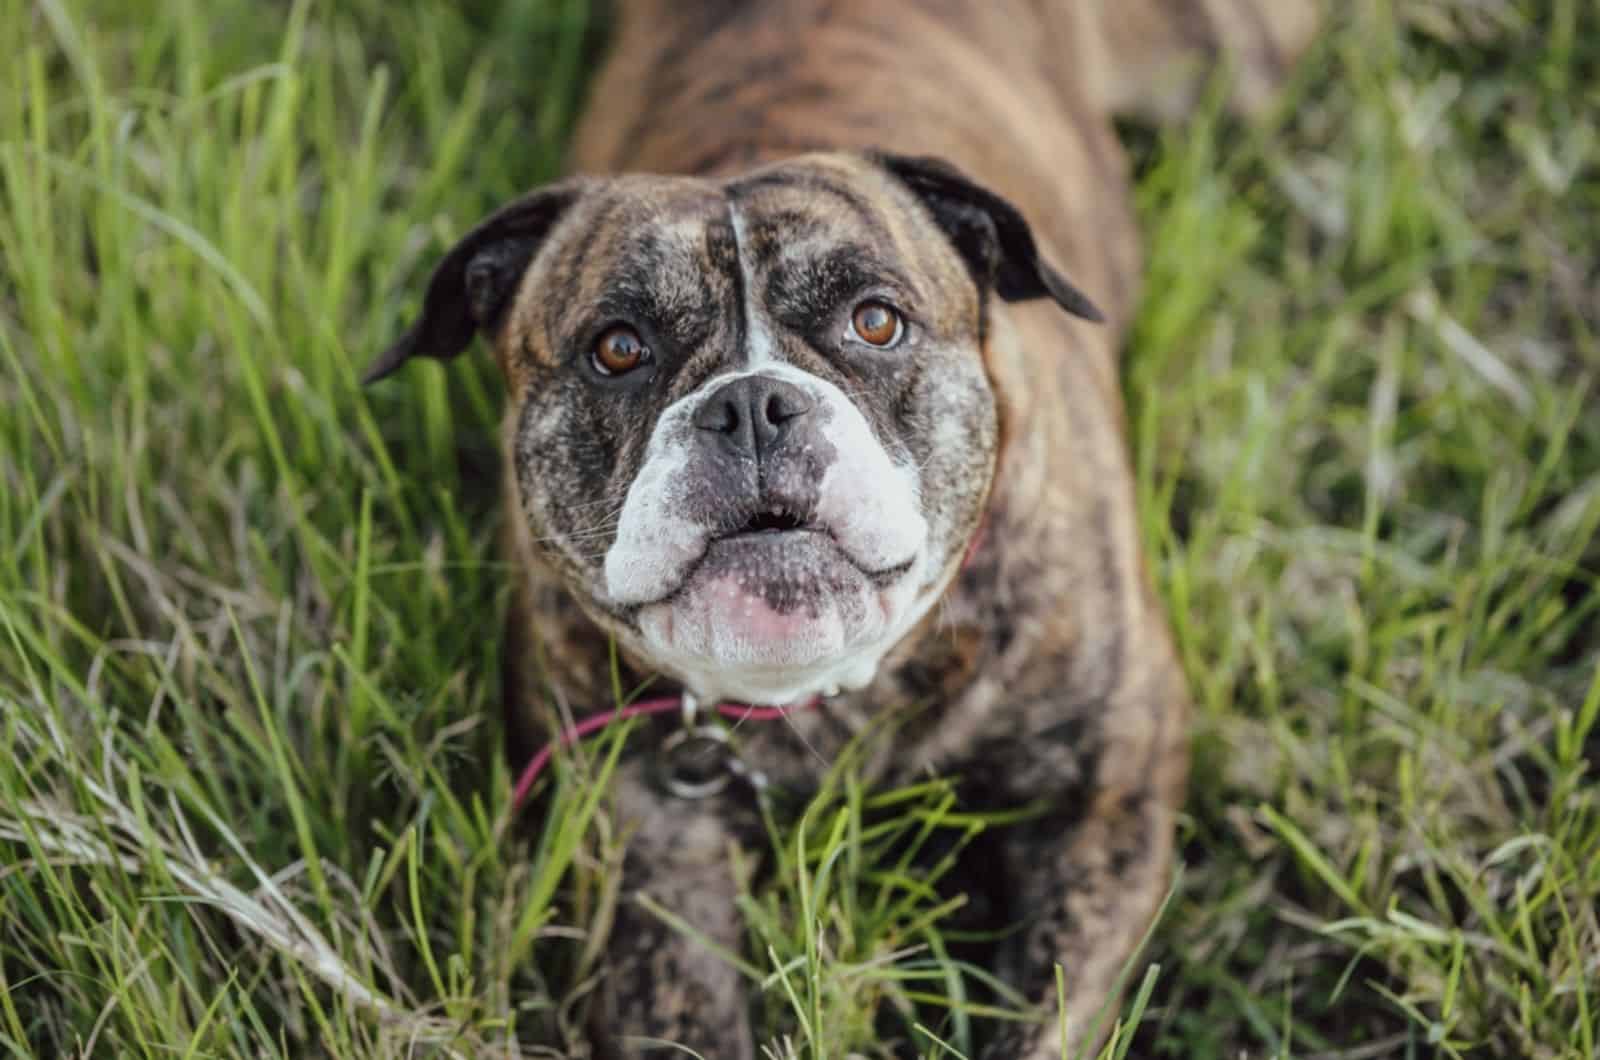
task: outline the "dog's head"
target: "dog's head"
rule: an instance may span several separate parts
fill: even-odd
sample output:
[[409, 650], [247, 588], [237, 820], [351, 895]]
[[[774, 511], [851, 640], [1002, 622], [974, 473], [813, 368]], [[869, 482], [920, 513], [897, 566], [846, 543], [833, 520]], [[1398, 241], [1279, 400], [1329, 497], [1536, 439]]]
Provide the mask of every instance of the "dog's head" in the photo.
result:
[[984, 360], [989, 300], [1052, 297], [1074, 314], [1098, 320], [1094, 306], [1040, 258], [1027, 224], [1010, 205], [937, 160], [812, 154], [726, 181], [646, 176], [574, 179], [534, 192], [491, 215], [448, 253], [431, 278], [420, 319], [367, 373], [371, 382], [417, 355], [454, 357], [481, 331], [492, 341], [509, 387], [508, 449], [521, 511], [513, 516], [525, 544], [552, 564], [589, 615], [640, 655], [704, 698], [779, 704], [868, 683], [885, 653], [925, 614], [954, 574], [981, 516], [997, 460], [998, 415]]

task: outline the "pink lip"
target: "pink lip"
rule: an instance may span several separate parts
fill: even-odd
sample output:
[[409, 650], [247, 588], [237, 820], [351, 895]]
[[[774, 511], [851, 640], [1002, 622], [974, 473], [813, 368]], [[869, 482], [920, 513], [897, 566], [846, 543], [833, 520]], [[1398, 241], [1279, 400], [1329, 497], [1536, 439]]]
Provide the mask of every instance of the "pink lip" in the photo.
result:
[[736, 623], [744, 635], [753, 640], [779, 642], [792, 639], [815, 625], [817, 620], [807, 609], [802, 607], [788, 613], [783, 613], [773, 609], [760, 596], [744, 591], [735, 578], [719, 577], [702, 587], [704, 606]]
[[[691, 587], [671, 602], [645, 608], [640, 615], [642, 629], [657, 642], [687, 656], [734, 666], [779, 667], [811, 666], [847, 649], [868, 611], [878, 609], [851, 595], [820, 600], [815, 607], [801, 606], [782, 612], [769, 605], [760, 593], [746, 590], [737, 577], [719, 575], [697, 578]], [[875, 614], [868, 625], [883, 621]]]

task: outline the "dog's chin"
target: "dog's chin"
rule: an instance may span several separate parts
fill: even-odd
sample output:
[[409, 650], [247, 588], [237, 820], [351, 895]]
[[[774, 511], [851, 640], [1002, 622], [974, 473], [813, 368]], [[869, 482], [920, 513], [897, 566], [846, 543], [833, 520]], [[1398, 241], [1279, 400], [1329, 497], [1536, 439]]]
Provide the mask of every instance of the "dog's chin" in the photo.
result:
[[860, 568], [824, 533], [802, 530], [739, 535], [714, 541], [677, 590], [665, 600], [639, 609], [639, 630], [655, 660], [704, 697], [781, 705], [867, 685], [885, 651], [904, 631], [916, 594], [913, 560], [887, 571], [869, 572]]

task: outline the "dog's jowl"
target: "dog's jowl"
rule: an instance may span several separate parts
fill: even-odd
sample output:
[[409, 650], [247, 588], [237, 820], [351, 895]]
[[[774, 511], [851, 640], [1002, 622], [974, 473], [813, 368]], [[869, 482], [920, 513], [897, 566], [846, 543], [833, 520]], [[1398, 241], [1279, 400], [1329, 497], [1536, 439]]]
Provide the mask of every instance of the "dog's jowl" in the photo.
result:
[[[415, 356], [454, 357], [482, 334], [506, 378], [505, 500], [514, 585], [503, 653], [510, 742], [519, 757], [554, 735], [535, 690], [552, 685], [579, 711], [612, 709], [610, 643], [630, 672], [708, 709], [724, 703], [793, 708], [785, 724], [740, 726], [733, 737], [741, 769], [800, 791], [867, 720], [888, 710], [921, 708], [865, 778], [885, 785], [932, 771], [971, 779], [970, 807], [1045, 805], [1044, 815], [1000, 838], [983, 870], [1018, 925], [993, 955], [994, 969], [1051, 1018], [992, 1027], [982, 1056], [1034, 1060], [1061, 1056], [1054, 969], [1064, 969], [1068, 1033], [1086, 1041], [1170, 880], [1173, 819], [1185, 775], [1185, 687], [1139, 548], [1115, 357], [1137, 294], [1139, 252], [1113, 114], [1177, 115], [1215, 58], [1234, 58], [1237, 108], [1257, 111], [1313, 29], [1309, 0], [618, 0], [609, 48], [577, 132], [573, 176], [509, 203], [473, 229], [435, 268], [416, 323], [368, 372], [376, 380]], [[631, 836], [604, 981], [591, 1018], [596, 1056], [648, 1055], [643, 1038], [672, 1041], [715, 1060], [754, 1057], [747, 983], [693, 934], [737, 951], [741, 938], [727, 848], [752, 832], [750, 800], [728, 793], [688, 802], [663, 785], [651, 749], [677, 730], [668, 718], [632, 742], [610, 793], [619, 829]], [[695, 928], [671, 930], [636, 902], [643, 892]]]

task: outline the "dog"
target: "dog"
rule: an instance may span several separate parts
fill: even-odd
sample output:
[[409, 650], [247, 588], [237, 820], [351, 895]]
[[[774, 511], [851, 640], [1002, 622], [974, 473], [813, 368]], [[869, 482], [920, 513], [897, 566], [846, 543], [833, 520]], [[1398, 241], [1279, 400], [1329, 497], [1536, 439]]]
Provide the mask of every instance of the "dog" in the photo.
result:
[[[907, 710], [893, 743], [862, 767], [868, 783], [888, 784], [933, 772], [958, 778], [968, 808], [1045, 807], [985, 850], [984, 874], [1019, 927], [994, 958], [995, 970], [1039, 1006], [1040, 1020], [995, 1027], [980, 1055], [1011, 1060], [1061, 1056], [1055, 969], [1064, 970], [1066, 1035], [1083, 1047], [1171, 882], [1175, 815], [1186, 780], [1186, 684], [1142, 555], [1116, 360], [1139, 290], [1139, 241], [1113, 115], [1181, 116], [1219, 60], [1233, 64], [1231, 105], [1246, 115], [1263, 109], [1316, 25], [1311, 0], [620, 0], [611, 42], [575, 136], [573, 175], [508, 203], [475, 227], [436, 265], [414, 325], [367, 372], [373, 382], [417, 356], [454, 358], [482, 334], [504, 374], [506, 548], [515, 571], [503, 650], [508, 741], [519, 762], [555, 734], [540, 689], [589, 711], [613, 705], [611, 644], [629, 685], [650, 676], [694, 703], [789, 707], [788, 724], [738, 727], [740, 771], [799, 792], [881, 711]], [[651, 746], [671, 737], [671, 720], [633, 739], [613, 779], [613, 814], [630, 838], [592, 1041], [598, 1056], [650, 1055], [645, 1039], [673, 1042], [715, 1060], [755, 1056], [740, 974], [690, 935], [740, 948], [728, 846], [761, 833], [745, 788], [691, 801], [664, 789]], [[645, 893], [695, 929], [673, 930], [639, 905]]]

